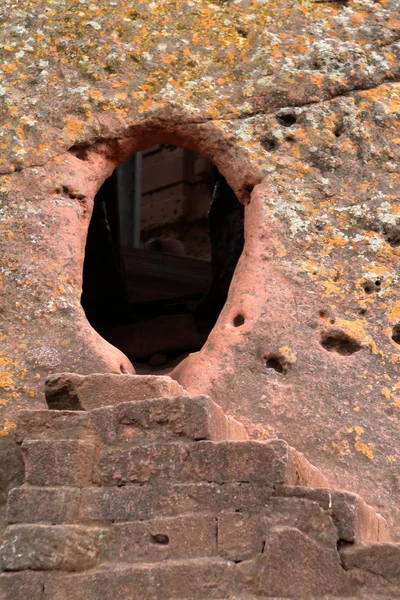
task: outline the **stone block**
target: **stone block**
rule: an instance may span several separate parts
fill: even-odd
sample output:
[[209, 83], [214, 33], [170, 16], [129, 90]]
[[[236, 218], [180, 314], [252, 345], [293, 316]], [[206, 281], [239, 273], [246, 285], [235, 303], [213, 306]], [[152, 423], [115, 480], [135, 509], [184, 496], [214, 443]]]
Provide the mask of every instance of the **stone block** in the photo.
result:
[[154, 514], [154, 505], [156, 504], [153, 487], [148, 485], [131, 485], [133, 486], [101, 488], [96, 486], [85, 488], [81, 490], [81, 500], [79, 510], [79, 520], [83, 522], [115, 522], [136, 521], [151, 518]]
[[247, 592], [267, 597], [292, 598], [298, 599], [315, 597], [320, 598], [330, 595], [337, 597], [346, 597], [352, 594], [356, 587], [341, 565], [336, 547], [329, 548], [319, 544], [294, 527], [277, 527], [271, 531], [266, 540], [265, 546], [262, 554], [256, 558], [237, 565], [238, 576], [237, 583]]
[[168, 561], [153, 565], [145, 564], [101, 570], [97, 569], [87, 573], [63, 575], [51, 574], [46, 581], [45, 591], [42, 600], [107, 600], [111, 598], [120, 598], [126, 600], [162, 600], [182, 598], [189, 598], [193, 600], [230, 597], [234, 578], [234, 565], [226, 561], [215, 558], [201, 558], [184, 561]]
[[118, 441], [136, 442], [142, 439], [157, 441], [167, 441], [179, 438], [181, 440], [206, 440], [219, 441], [233, 439], [244, 440], [247, 436], [246, 431], [242, 425], [231, 418], [226, 417], [222, 409], [209, 398], [205, 396], [199, 396], [191, 398], [182, 396], [173, 398], [162, 398], [155, 400], [125, 403], [118, 405], [115, 410], [117, 416], [118, 430]]
[[115, 407], [109, 406], [107, 407], [102, 407], [92, 410], [90, 414], [96, 433], [102, 444], [109, 445], [116, 444], [117, 440], [117, 429], [118, 431]]
[[169, 482], [164, 482], [158, 485], [133, 485], [122, 487], [112, 487], [106, 488], [92, 487], [81, 490], [80, 519], [86, 522], [109, 521], [117, 522], [124, 521], [133, 521], [198, 512], [210, 512], [215, 513], [226, 510], [238, 511], [255, 509], [264, 507], [272, 494], [273, 490], [263, 485], [244, 483], [233, 483], [221, 484], [204, 482], [187, 484], [173, 484]]
[[277, 488], [276, 493], [279, 496], [306, 498], [315, 501], [325, 510], [329, 511], [338, 530], [339, 539], [350, 543], [357, 542], [379, 541], [386, 542], [391, 541], [391, 536], [386, 520], [371, 507], [367, 505], [360, 496], [344, 491], [328, 489], [316, 489], [301, 487], [295, 487], [284, 486]]
[[238, 512], [224, 512], [217, 515], [218, 526], [218, 553], [224, 558], [237, 562], [253, 558], [262, 552], [271, 531], [279, 527], [293, 527], [307, 535], [312, 539], [326, 547], [335, 548], [338, 540], [337, 531], [330, 516], [316, 503], [301, 499], [284, 498], [280, 499], [271, 498], [264, 507]]
[[104, 406], [114, 406], [120, 403], [155, 398], [184, 395], [184, 390], [176, 381], [167, 376], [108, 374], [101, 374], [97, 373], [85, 376], [76, 374], [66, 373], [51, 375], [47, 378], [45, 386], [45, 394], [47, 403], [50, 409], [59, 410], [83, 410], [87, 411]]
[[18, 413], [16, 436], [16, 441], [20, 443], [24, 440], [53, 439], [85, 439], [92, 434], [91, 420], [89, 415], [83, 412], [43, 410], [23, 410]]
[[0, 600], [43, 600], [43, 595], [45, 576], [43, 573], [37, 572], [24, 572], [4, 573], [0, 575]]
[[291, 527], [299, 530], [313, 540], [324, 546], [331, 547], [336, 547], [338, 542], [338, 533], [332, 518], [330, 514], [321, 508], [318, 503], [306, 499], [296, 498], [271, 498], [269, 503], [265, 507], [263, 519], [264, 523], [264, 527], [267, 535], [276, 527]]
[[189, 446], [180, 442], [180, 444], [154, 444], [146, 446], [139, 446], [126, 449], [109, 449], [103, 450], [94, 468], [93, 483], [102, 486], [125, 485], [127, 483], [142, 483], [159, 478], [178, 478], [183, 468], [185, 462], [189, 460]]
[[78, 525], [11, 525], [6, 529], [0, 551], [0, 564], [3, 571], [38, 570], [49, 570], [80, 571], [94, 567], [99, 560], [105, 541], [109, 534], [108, 529]]
[[68, 487], [44, 488], [27, 486], [22, 487], [11, 490], [8, 497], [8, 506], [7, 517], [9, 523], [29, 523], [46, 522], [55, 524], [66, 523], [70, 523], [76, 520], [78, 516], [79, 503], [80, 497], [80, 489]]
[[25, 467], [25, 481], [36, 486], [71, 486], [82, 487], [91, 484], [92, 471], [95, 455], [95, 445], [76, 440], [36, 440], [32, 441], [23, 441], [22, 450]]
[[176, 440], [185, 441], [210, 440], [214, 441], [227, 440], [246, 440], [248, 436], [244, 427], [232, 418], [225, 415], [220, 407], [207, 397], [201, 396], [192, 398], [180, 396], [181, 397], [162, 398], [124, 403], [113, 407], [103, 407], [91, 411], [91, 417], [97, 434], [103, 443], [110, 445], [121, 443], [145, 443]]
[[188, 482], [195, 481], [210, 481], [219, 483], [236, 482], [244, 482], [261, 483], [268, 486], [297, 483], [299, 477], [307, 476], [308, 463], [304, 462], [304, 476], [301, 471], [303, 463], [297, 461], [297, 453], [282, 440], [275, 440], [266, 443], [254, 441], [238, 442], [216, 442], [202, 441], [188, 446], [182, 443], [168, 444], [154, 444], [126, 449], [107, 449], [102, 452], [94, 470], [94, 482], [99, 485], [124, 485], [128, 483], [141, 483], [161, 478]]
[[[201, 442], [191, 447], [190, 460], [186, 464], [181, 476], [200, 481], [213, 481], [222, 483], [231, 482], [242, 482], [261, 483], [268, 486], [272, 486], [291, 482], [295, 484], [302, 475], [303, 464], [298, 462], [297, 453], [282, 440], [273, 440], [267, 443], [252, 441], [242, 442], [223, 442], [215, 444], [208, 442]], [[304, 462], [306, 468], [309, 463]]]
[[141, 562], [154, 562], [162, 560], [211, 556], [216, 555], [216, 542], [217, 524], [214, 515], [195, 514], [176, 517], [155, 519], [139, 522], [128, 522], [113, 524], [111, 538], [104, 555], [104, 560], [112, 562], [134, 563]]
[[228, 560], [236, 562], [244, 561], [262, 553], [265, 542], [265, 531], [261, 514], [231, 512], [218, 515], [218, 552], [221, 557]]
[[387, 581], [394, 584], [400, 585], [400, 544], [388, 543], [371, 542], [349, 545], [345, 545], [340, 548], [340, 554], [344, 567], [348, 570], [357, 569], [361, 571], [365, 571], [381, 577]]

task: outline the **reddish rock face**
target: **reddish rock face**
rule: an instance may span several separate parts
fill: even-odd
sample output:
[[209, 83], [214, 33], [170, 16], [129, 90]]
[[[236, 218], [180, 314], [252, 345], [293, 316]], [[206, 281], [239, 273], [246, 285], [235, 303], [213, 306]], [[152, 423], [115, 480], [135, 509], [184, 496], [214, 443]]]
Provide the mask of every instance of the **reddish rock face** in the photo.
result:
[[20, 480], [20, 458], [11, 441], [19, 408], [44, 408], [43, 381], [49, 372], [133, 373], [129, 360], [90, 327], [80, 305], [82, 264], [86, 235], [96, 191], [115, 166], [133, 152], [156, 143], [176, 144], [196, 150], [216, 165], [245, 206], [245, 244], [225, 306], [203, 349], [180, 364], [172, 375], [189, 393], [210, 395], [231, 414], [247, 423], [252, 437], [281, 437], [304, 453], [335, 484], [360, 493], [398, 529], [400, 483], [398, 437], [400, 407], [399, 388], [399, 171], [399, 19], [395, 1], [352, 3], [317, 2], [307, 6], [280, 1], [227, 3], [200, 1], [190, 5], [182, 0], [167, 5], [122, 3], [112, 8], [102, 0], [93, 9], [80, 4], [71, 8], [67, 18], [60, 20], [61, 0], [48, 11], [45, 1], [27, 0], [18, 17], [11, 13], [2, 24], [4, 55], [1, 80], [0, 235], [1, 334], [0, 381], [0, 460], [4, 468], [0, 488], [4, 491]]

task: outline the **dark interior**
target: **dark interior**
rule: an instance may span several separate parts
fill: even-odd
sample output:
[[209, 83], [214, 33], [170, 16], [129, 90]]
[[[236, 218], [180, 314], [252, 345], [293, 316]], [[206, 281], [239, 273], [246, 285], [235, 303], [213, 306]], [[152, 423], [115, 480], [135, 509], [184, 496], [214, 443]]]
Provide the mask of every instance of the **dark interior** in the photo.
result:
[[193, 152], [172, 146], [159, 145], [132, 156], [115, 170], [96, 195], [93, 213], [88, 233], [83, 276], [82, 306], [90, 323], [106, 339], [125, 353], [133, 363], [138, 373], [167, 373], [189, 353], [201, 349], [225, 302], [234, 270], [243, 248], [244, 208], [214, 165]]

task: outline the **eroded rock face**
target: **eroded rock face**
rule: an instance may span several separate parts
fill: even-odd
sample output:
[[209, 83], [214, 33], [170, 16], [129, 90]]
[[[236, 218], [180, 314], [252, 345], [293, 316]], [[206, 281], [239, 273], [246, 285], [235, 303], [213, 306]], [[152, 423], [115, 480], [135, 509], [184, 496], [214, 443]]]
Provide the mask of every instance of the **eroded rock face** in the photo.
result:
[[132, 152], [156, 142], [188, 146], [212, 160], [245, 205], [245, 246], [223, 311], [203, 350], [186, 358], [173, 375], [191, 393], [209, 394], [234, 416], [259, 425], [250, 429], [253, 436], [280, 436], [305, 454], [329, 476], [330, 482], [360, 493], [398, 528], [400, 486], [398, 437], [399, 413], [399, 218], [400, 26], [397, 1], [336, 3], [230, 2], [119, 3], [111, 8], [105, 1], [72, 6], [65, 15], [64, 3], [27, 0], [17, 11], [10, 11], [7, 2], [2, 8], [2, 37], [0, 199], [1, 352], [0, 371], [1, 442], [9, 446], [18, 409], [44, 407], [43, 381], [48, 372], [133, 372], [128, 359], [91, 329], [80, 306], [83, 253], [95, 193], [114, 167]]

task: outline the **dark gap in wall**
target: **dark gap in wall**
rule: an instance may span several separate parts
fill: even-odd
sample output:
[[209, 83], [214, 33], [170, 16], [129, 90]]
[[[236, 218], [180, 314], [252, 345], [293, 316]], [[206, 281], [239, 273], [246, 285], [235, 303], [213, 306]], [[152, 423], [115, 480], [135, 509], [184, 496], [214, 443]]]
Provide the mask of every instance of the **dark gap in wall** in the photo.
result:
[[90, 323], [104, 338], [124, 352], [133, 363], [138, 373], [168, 373], [189, 353], [201, 349], [224, 306], [233, 274], [244, 245], [244, 208], [215, 166], [193, 152], [169, 145], [158, 145], [133, 155], [117, 168], [96, 195], [87, 241], [83, 277], [82, 305]]

